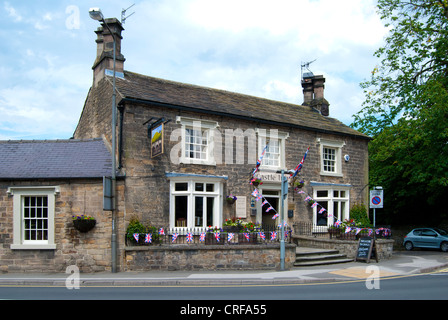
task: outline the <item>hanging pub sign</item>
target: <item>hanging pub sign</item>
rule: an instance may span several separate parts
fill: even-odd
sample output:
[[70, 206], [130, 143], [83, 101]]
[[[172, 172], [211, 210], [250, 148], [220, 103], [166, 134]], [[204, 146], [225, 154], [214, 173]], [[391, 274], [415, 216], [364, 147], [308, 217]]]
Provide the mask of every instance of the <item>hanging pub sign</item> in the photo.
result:
[[148, 124], [148, 136], [150, 140], [150, 148], [151, 158], [156, 157], [164, 153], [164, 125], [171, 120], [165, 120], [164, 118], [160, 118], [153, 122], [154, 118], [152, 118], [144, 123], [144, 125]]
[[151, 158], [161, 155], [164, 151], [164, 147], [163, 143], [164, 141], [163, 136], [164, 136], [163, 132], [164, 127], [164, 123], [163, 122], [153, 127], [152, 126], [150, 134], [151, 140]]

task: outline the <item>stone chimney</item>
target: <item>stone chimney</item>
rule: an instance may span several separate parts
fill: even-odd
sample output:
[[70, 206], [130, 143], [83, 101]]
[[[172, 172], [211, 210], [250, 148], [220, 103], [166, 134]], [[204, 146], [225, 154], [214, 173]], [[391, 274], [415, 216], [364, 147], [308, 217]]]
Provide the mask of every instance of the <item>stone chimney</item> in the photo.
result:
[[321, 75], [316, 75], [316, 76], [311, 73], [303, 73], [302, 85], [304, 98], [302, 105], [312, 107], [319, 111], [323, 116], [329, 116], [329, 105], [328, 101], [324, 97], [324, 86], [325, 78]]
[[[125, 59], [121, 52], [121, 42], [122, 38], [121, 33], [124, 29], [120, 21], [115, 18], [109, 18], [105, 20], [111, 31], [104, 24], [95, 31], [97, 35], [96, 44], [97, 42], [97, 53], [93, 68], [93, 85], [96, 86], [101, 79], [106, 75], [104, 74], [113, 75], [113, 42], [115, 36], [116, 42], [116, 77], [123, 77], [124, 63]], [[113, 35], [109, 32], [112, 31]]]

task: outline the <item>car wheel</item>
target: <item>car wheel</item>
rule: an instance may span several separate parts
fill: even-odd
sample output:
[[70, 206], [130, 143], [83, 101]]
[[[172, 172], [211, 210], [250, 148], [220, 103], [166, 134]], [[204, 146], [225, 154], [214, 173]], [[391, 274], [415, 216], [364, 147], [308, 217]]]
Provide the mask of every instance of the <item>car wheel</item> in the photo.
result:
[[443, 252], [448, 252], [448, 242], [442, 242], [440, 248]]
[[405, 243], [405, 249], [409, 251], [413, 249], [413, 246], [412, 242], [409, 241]]

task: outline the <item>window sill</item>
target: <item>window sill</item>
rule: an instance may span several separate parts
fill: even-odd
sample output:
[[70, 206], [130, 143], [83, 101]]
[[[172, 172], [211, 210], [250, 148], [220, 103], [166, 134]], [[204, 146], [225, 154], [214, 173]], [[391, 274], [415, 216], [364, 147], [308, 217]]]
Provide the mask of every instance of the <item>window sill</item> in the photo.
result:
[[199, 165], [203, 165], [216, 166], [216, 161], [210, 161], [200, 160], [192, 159], [182, 158], [181, 160], [180, 158], [179, 164], [186, 164]]
[[10, 245], [10, 249], [15, 250], [55, 250], [56, 248], [56, 244], [12, 244]]
[[323, 176], [341, 177], [343, 177], [343, 174], [342, 173], [338, 173], [324, 172], [320, 172], [320, 175]]

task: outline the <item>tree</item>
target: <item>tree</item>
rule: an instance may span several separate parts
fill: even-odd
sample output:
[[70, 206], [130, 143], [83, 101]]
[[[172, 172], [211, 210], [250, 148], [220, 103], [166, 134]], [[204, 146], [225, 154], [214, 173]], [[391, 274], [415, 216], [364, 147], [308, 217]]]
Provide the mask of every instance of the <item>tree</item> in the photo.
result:
[[375, 56], [381, 59], [379, 66], [375, 67], [369, 80], [362, 83], [366, 97], [362, 110], [356, 114], [352, 127], [370, 135], [373, 139], [369, 146], [370, 185], [382, 185], [385, 190], [385, 206], [384, 213], [388, 214], [388, 220], [383, 219], [383, 223], [402, 221], [403, 217], [416, 219], [444, 218], [447, 214], [445, 198], [448, 193], [448, 0], [378, 0], [379, 13], [390, 31], [384, 46], [376, 51]]

